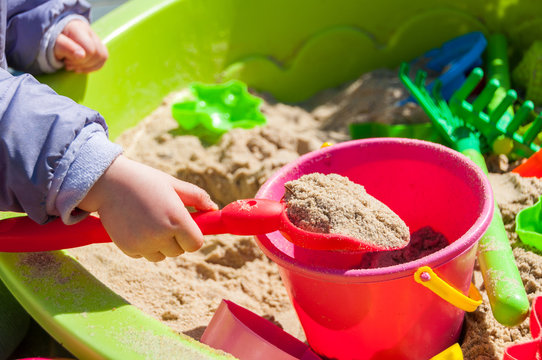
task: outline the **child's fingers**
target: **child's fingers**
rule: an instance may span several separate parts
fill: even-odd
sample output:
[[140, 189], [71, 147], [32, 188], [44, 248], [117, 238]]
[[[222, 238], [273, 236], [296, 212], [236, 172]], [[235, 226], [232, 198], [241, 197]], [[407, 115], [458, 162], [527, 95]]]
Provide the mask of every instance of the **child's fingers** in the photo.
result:
[[96, 52], [97, 58], [101, 61], [105, 62], [109, 56], [109, 54], [107, 48], [96, 33], [95, 32], [91, 30], [91, 36], [93, 40], [96, 45]]
[[198, 210], [202, 211], [217, 210], [218, 206], [212, 201], [208, 193], [199, 187], [189, 183], [180, 180], [176, 180], [173, 184], [175, 190], [178, 195], [184, 204], [188, 206], [192, 206]]
[[175, 238], [172, 238], [161, 250], [160, 252], [166, 256], [167, 257], [176, 257], [181, 255], [185, 252], [178, 243]]
[[66, 70], [78, 72], [84, 72], [86, 73], [98, 70], [99, 69], [104, 65], [105, 61], [105, 58], [104, 60], [94, 64], [90, 66], [86, 64], [80, 64], [72, 62], [66, 61], [65, 60], [65, 64]]
[[160, 252], [157, 252], [153, 253], [145, 254], [143, 255], [148, 261], [155, 262], [159, 262], [165, 259], [166, 257], [165, 255]]
[[109, 55], [106, 47], [96, 33], [92, 29], [88, 23], [80, 20], [73, 20], [68, 23], [63, 30], [61, 35], [56, 39], [59, 44], [59, 49], [66, 42], [66, 38], [70, 39], [73, 43], [77, 44], [80, 49], [74, 56], [65, 55], [56, 57], [60, 60], [64, 60], [65, 65], [67, 70], [71, 71], [88, 73], [99, 69], [103, 66]]
[[90, 30], [87, 24], [79, 20], [75, 20], [73, 26], [69, 26], [71, 23], [66, 27], [62, 34], [68, 37], [82, 48], [83, 48], [89, 58], [90, 57], [94, 56], [97, 50], [97, 46]]
[[59, 60], [65, 59], [74, 62], [80, 60], [86, 56], [85, 50], [76, 42], [70, 38], [60, 33], [55, 43], [54, 52], [55, 57]]
[[203, 244], [204, 239], [201, 230], [191, 217], [188, 211], [183, 207], [179, 208], [175, 218], [170, 220], [175, 228], [174, 233], [174, 237], [176, 241], [183, 250], [187, 252], [193, 252], [198, 250]]

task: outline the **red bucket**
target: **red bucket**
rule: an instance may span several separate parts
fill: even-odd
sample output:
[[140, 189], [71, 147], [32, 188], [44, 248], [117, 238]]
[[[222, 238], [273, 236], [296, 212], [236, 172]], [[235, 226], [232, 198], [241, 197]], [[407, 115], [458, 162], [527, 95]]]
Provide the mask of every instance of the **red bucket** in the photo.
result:
[[392, 266], [372, 269], [355, 269], [365, 255], [327, 251], [310, 250], [298, 247], [286, 240], [279, 232], [258, 236], [257, 240], [264, 253], [278, 265], [282, 279], [305, 332], [309, 345], [318, 353], [329, 358], [344, 359], [428, 359], [452, 345], [458, 340], [465, 312], [415, 281], [415, 273], [423, 267], [429, 267], [442, 279], [462, 294], [468, 294], [475, 260], [477, 243], [489, 225], [493, 212], [493, 194], [487, 178], [480, 168], [458, 152], [437, 144], [416, 140], [385, 138], [350, 141], [327, 147], [305, 155], [276, 172], [261, 188], [256, 197], [280, 200], [284, 193], [284, 183], [311, 172], [338, 173], [365, 187], [367, 192], [386, 204], [404, 220], [412, 232], [428, 225], [442, 234], [451, 242], [448, 246], [432, 254], [414, 261]]

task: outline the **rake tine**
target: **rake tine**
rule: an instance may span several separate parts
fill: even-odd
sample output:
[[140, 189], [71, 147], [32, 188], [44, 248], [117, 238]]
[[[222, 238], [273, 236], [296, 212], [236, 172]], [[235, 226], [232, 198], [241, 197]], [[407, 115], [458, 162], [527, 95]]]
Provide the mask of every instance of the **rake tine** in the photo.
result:
[[437, 107], [444, 116], [444, 118], [449, 119], [453, 119], [454, 117], [447, 103], [443, 98], [441, 94], [442, 82], [437, 80], [434, 85], [432, 90], [432, 94], [437, 106]]
[[482, 91], [477, 97], [472, 104], [473, 108], [473, 112], [477, 114], [484, 110], [489, 103], [490, 103], [493, 98], [495, 93], [500, 86], [499, 80], [495, 79], [491, 79], [486, 85]]
[[[489, 116], [491, 124], [496, 124], [502, 117], [508, 109], [517, 99], [517, 94], [515, 90], [511, 89], [507, 91], [505, 96], [499, 104], [494, 110], [490, 112]], [[503, 124], [504, 128], [509, 124]]]
[[534, 104], [529, 100], [524, 102], [511, 121], [506, 128], [507, 133], [513, 133], [517, 131], [520, 126], [521, 126], [531, 113], [534, 108]]
[[460, 104], [468, 97], [481, 81], [483, 77], [483, 70], [480, 68], [475, 68], [469, 75], [462, 86], [453, 94], [450, 100], [450, 104]]
[[[430, 117], [434, 117], [437, 110], [435, 105], [429, 94], [423, 85], [426, 75], [423, 71], [419, 70], [416, 76], [415, 83], [412, 81], [408, 75], [410, 66], [407, 63], [403, 62], [400, 67], [400, 78], [403, 83], [411, 93], [417, 100], [420, 106], [427, 112]], [[422, 86], [417, 85], [421, 82]], [[436, 120], [436, 118], [432, 120]]]
[[424, 89], [425, 89], [425, 82], [427, 75], [425, 71], [420, 70], [416, 73], [415, 82], [415, 83], [419, 88]]
[[435, 105], [435, 111], [439, 114], [438, 119], [438, 127], [446, 132], [446, 133], [450, 139], [453, 137], [454, 125], [449, 120], [454, 118], [446, 102], [441, 95], [442, 82], [440, 80], [436, 80], [432, 89], [432, 94], [433, 102]]
[[542, 128], [542, 114], [539, 114], [532, 123], [527, 130], [524, 135], [523, 138], [525, 145], [529, 145], [535, 138], [541, 130]]

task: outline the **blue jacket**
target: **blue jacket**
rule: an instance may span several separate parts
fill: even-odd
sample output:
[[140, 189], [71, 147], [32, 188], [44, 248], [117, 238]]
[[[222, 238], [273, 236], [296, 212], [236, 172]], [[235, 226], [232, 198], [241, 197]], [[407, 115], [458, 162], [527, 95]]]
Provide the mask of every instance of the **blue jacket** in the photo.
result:
[[90, 5], [83, 0], [0, 0], [0, 210], [26, 212], [35, 222], [44, 223], [60, 215], [65, 223], [73, 223], [87, 215], [76, 208], [88, 191], [116, 157], [121, 153], [122, 149], [108, 140], [106, 123], [99, 113], [78, 104], [66, 97], [58, 95], [49, 87], [39, 83], [30, 73], [14, 76], [9, 72], [7, 66], [20, 71], [33, 73], [52, 72], [62, 66], [54, 57], [53, 50], [54, 42], [66, 23], [76, 17], [85, 17], [88, 21]]

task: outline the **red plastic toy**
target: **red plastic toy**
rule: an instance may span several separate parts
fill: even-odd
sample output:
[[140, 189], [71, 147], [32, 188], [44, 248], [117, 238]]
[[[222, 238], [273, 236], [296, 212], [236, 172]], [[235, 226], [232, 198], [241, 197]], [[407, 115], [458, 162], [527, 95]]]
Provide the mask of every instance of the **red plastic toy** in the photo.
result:
[[[227, 205], [221, 210], [202, 212], [196, 212], [191, 214], [204, 235], [231, 233], [235, 235], [259, 235], [273, 232], [278, 230], [293, 243], [298, 246], [314, 250], [334, 250], [358, 252], [395, 250], [397, 248], [379, 248], [373, 244], [367, 243], [355, 238], [338, 234], [316, 233], [305, 231], [295, 226], [289, 219], [285, 211], [286, 205], [281, 201], [265, 199], [245, 199], [235, 201]], [[82, 246], [97, 243], [112, 242], [98, 218], [90, 216], [77, 224], [68, 226], [63, 224], [60, 220], [56, 220], [46, 225], [39, 225], [27, 217], [19, 217], [11, 218], [0, 221], [0, 252], [25, 252], [58, 250]]]
[[533, 340], [523, 343], [513, 345], [507, 348], [503, 356], [503, 360], [525, 360], [542, 359], [542, 338], [541, 334], [542, 324], [542, 297], [536, 297], [533, 301], [530, 317], [530, 329]]

